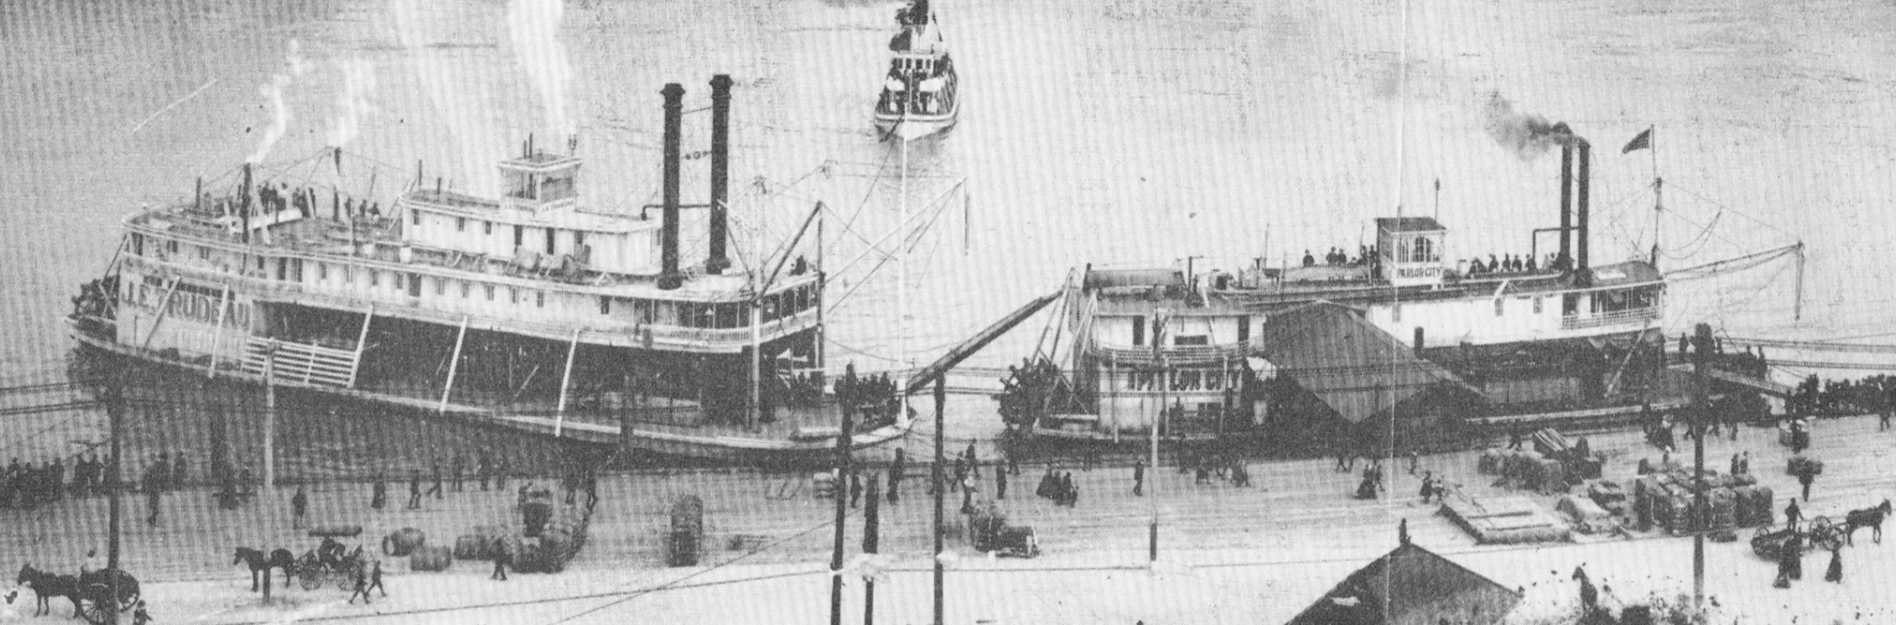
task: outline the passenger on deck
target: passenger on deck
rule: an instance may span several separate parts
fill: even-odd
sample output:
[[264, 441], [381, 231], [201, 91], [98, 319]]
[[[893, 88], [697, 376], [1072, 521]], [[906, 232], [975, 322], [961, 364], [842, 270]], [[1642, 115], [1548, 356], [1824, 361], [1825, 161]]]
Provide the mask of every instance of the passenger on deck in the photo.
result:
[[1528, 256], [1525, 262], [1525, 271], [1532, 273], [1537, 271], [1536, 263], [1532, 257]]
[[1302, 260], [1302, 265], [1305, 267], [1309, 267], [1314, 266], [1315, 262], [1314, 257], [1309, 250], [1306, 250]]

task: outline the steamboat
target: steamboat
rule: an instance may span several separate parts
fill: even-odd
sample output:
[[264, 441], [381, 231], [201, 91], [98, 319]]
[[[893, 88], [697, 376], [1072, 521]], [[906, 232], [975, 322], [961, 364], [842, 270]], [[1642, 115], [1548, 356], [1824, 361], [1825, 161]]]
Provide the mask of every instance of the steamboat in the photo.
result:
[[914, 140], [951, 129], [956, 123], [959, 109], [958, 77], [939, 27], [927, 0], [915, 0], [911, 6], [898, 10], [896, 18], [902, 29], [890, 40], [891, 62], [875, 111], [875, 125], [885, 137], [893, 135], [904, 141]]
[[[1086, 444], [1147, 441], [1219, 441], [1253, 437], [1300, 449], [1342, 444], [1371, 449], [1453, 447], [1484, 426], [1525, 427], [1528, 423], [1595, 420], [1683, 403], [1688, 386], [1668, 365], [1662, 328], [1667, 281], [1652, 258], [1593, 265], [1588, 243], [1590, 145], [1561, 128], [1562, 168], [1559, 228], [1538, 229], [1525, 258], [1449, 261], [1448, 229], [1431, 217], [1403, 216], [1375, 219], [1375, 245], [1354, 256], [1334, 249], [1321, 260], [1306, 251], [1300, 263], [1271, 267], [1261, 257], [1242, 270], [1198, 272], [1189, 258], [1182, 267], [1077, 269], [1067, 279], [1052, 344], [1010, 371], [997, 400], [1009, 431], [1019, 439]], [[1777, 384], [1733, 375], [1752, 390], [1784, 392]], [[1537, 236], [1557, 233], [1558, 250], [1542, 257]], [[1071, 334], [1067, 355], [1056, 356], [1062, 336]]]
[[[778, 254], [736, 268], [727, 254], [729, 76], [713, 78], [709, 202], [687, 206], [680, 192], [681, 85], [665, 86], [663, 203], [626, 212], [584, 201], [576, 137], [562, 154], [527, 141], [518, 155], [499, 162], [501, 196], [482, 198], [428, 183], [420, 170], [386, 209], [373, 194], [374, 174], [347, 179], [340, 149], [317, 158], [316, 171], [333, 169], [334, 183], [310, 186], [307, 172], [267, 179], [247, 162], [222, 189], [200, 187], [190, 200], [137, 212], [124, 220], [124, 236], [106, 277], [85, 286], [68, 325], [83, 346], [133, 360], [348, 402], [366, 402], [614, 448], [738, 463], [798, 464], [833, 453], [845, 436], [854, 449], [887, 444], [905, 437], [910, 426], [892, 382], [851, 376], [837, 381], [838, 400], [825, 393], [823, 341], [824, 271], [788, 242]], [[838, 411], [861, 416], [852, 432], [839, 427]]]

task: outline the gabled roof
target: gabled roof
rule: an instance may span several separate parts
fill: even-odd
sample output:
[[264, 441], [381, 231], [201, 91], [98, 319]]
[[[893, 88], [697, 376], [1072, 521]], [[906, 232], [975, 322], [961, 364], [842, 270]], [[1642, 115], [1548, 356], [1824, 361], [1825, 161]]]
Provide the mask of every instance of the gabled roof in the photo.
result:
[[1425, 232], [1446, 231], [1444, 227], [1432, 217], [1414, 217], [1375, 218], [1378, 231], [1405, 232]]
[[1497, 623], [1521, 600], [1521, 594], [1413, 543], [1406, 543], [1353, 573], [1286, 625], [1400, 625], [1410, 623], [1433, 624], [1444, 618], [1456, 623], [1486, 624]]
[[1359, 311], [1335, 303], [1322, 301], [1275, 313], [1263, 326], [1257, 341], [1265, 358], [1348, 421], [1358, 423], [1434, 386], [1449, 385], [1479, 396], [1480, 392], [1438, 365], [1415, 356], [1409, 348], [1363, 318]]

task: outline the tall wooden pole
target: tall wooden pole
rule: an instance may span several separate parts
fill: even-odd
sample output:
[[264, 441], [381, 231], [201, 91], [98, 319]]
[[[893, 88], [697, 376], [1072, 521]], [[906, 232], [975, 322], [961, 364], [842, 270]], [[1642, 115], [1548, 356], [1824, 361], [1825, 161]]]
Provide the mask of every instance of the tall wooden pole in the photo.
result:
[[274, 340], [268, 343], [266, 349], [265, 377], [266, 397], [263, 450], [263, 473], [264, 479], [263, 490], [266, 500], [274, 502], [275, 491], [274, 434], [277, 408], [276, 395], [274, 384], [275, 357], [277, 345]]
[[1695, 519], [1693, 558], [1694, 590], [1694, 607], [1702, 607], [1704, 596], [1704, 580], [1705, 566], [1704, 559], [1705, 533], [1709, 528], [1710, 517], [1707, 500], [1707, 485], [1704, 480], [1704, 443], [1705, 421], [1711, 411], [1708, 402], [1708, 363], [1714, 341], [1709, 323], [1698, 323], [1695, 329], [1695, 340], [1692, 430], [1695, 442], [1695, 497], [1694, 501]]
[[120, 559], [120, 525], [121, 519], [120, 480], [122, 424], [124, 409], [122, 378], [120, 374], [118, 356], [107, 355], [106, 406], [108, 414], [110, 432], [109, 437], [109, 471], [105, 478], [109, 502], [108, 568], [118, 569]]
[[[864, 533], [862, 546], [864, 554], [875, 554], [879, 552], [879, 527], [880, 521], [879, 506], [880, 494], [879, 481], [873, 474], [869, 479], [866, 490], [867, 502], [865, 513]], [[874, 579], [865, 579], [864, 625], [874, 625]]]
[[944, 547], [942, 530], [944, 521], [944, 495], [945, 489], [943, 469], [944, 459], [944, 444], [945, 376], [935, 381], [934, 391], [935, 411], [934, 456], [931, 473], [934, 497], [933, 524], [933, 625], [944, 625], [944, 565], [941, 559]]
[[850, 445], [853, 434], [849, 416], [846, 412], [842, 414], [841, 431], [837, 444], [837, 465], [835, 486], [833, 490], [834, 500], [834, 540], [831, 566], [832, 576], [831, 603], [831, 625], [842, 625], [842, 598], [843, 578], [840, 572], [843, 564], [847, 491], [850, 472]]

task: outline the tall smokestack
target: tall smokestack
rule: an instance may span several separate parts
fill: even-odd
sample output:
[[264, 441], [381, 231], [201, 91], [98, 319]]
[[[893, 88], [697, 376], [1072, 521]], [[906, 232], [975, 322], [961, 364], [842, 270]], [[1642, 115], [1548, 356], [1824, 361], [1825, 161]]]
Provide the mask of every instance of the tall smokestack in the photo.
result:
[[1555, 262], [1565, 267], [1571, 260], [1573, 173], [1573, 147], [1564, 143], [1561, 148], [1561, 172], [1559, 250]]
[[252, 164], [246, 161], [243, 166], [240, 204], [241, 224], [243, 229], [242, 240], [247, 245], [250, 241], [250, 220], [252, 201]]
[[717, 74], [710, 82], [712, 89], [712, 127], [710, 212], [709, 235], [709, 257], [706, 263], [706, 272], [717, 276], [730, 265], [726, 252], [727, 225], [728, 151], [728, 134], [731, 78], [725, 74]]
[[1578, 187], [1576, 199], [1576, 272], [1585, 272], [1589, 266], [1589, 197], [1590, 175], [1590, 144], [1584, 139], [1576, 137], [1573, 142], [1578, 149], [1578, 162], [1577, 167]]
[[678, 230], [680, 195], [680, 157], [682, 98], [685, 91], [679, 83], [669, 83], [660, 91], [664, 98], [663, 163], [663, 205], [661, 235], [661, 271], [658, 281], [658, 288], [666, 290], [676, 289], [682, 286], [684, 278], [678, 267]]

